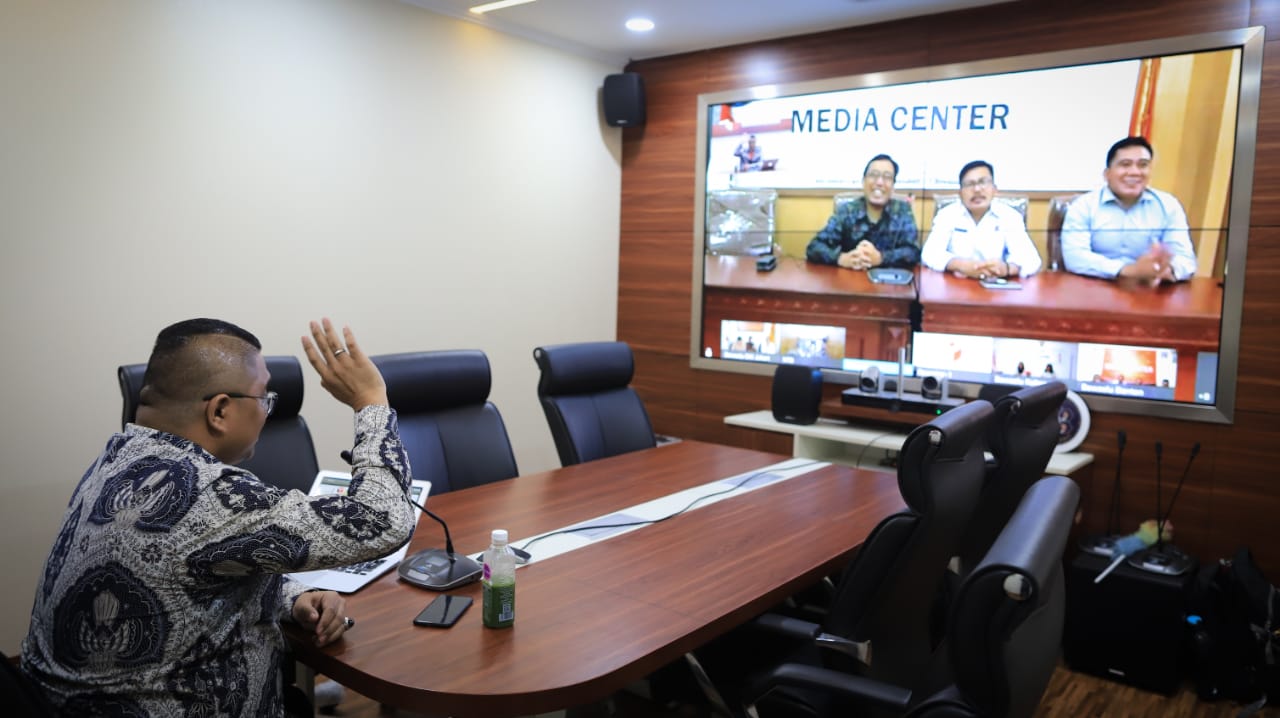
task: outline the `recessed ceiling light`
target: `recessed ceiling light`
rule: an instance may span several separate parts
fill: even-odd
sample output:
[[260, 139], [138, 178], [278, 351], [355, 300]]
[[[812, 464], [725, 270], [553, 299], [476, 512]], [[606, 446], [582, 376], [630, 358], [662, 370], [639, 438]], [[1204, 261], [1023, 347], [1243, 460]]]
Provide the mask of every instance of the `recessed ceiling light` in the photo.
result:
[[634, 32], [647, 32], [653, 30], [655, 26], [654, 22], [646, 18], [631, 18], [624, 23], [626, 28]]
[[469, 8], [470, 12], [476, 14], [483, 14], [491, 11], [506, 8], [535, 1], [533, 0], [501, 0], [499, 1], [480, 5]]

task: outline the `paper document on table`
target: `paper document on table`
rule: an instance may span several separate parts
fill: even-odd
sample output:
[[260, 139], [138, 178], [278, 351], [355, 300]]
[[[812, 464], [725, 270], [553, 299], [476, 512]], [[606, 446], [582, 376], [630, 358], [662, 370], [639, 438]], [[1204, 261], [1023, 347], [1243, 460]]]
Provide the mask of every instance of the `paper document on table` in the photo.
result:
[[[830, 463], [804, 458], [795, 458], [696, 486], [625, 509], [542, 534], [510, 541], [511, 545], [527, 550], [531, 555], [528, 563], [532, 563], [648, 526], [661, 519], [683, 511], [696, 509], [828, 466]], [[482, 560], [482, 554], [477, 554], [477, 560]]]

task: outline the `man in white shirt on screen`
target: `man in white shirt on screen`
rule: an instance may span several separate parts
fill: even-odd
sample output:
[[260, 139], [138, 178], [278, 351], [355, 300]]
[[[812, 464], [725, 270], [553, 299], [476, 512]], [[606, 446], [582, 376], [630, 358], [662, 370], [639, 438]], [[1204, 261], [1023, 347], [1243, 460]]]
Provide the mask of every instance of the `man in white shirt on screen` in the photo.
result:
[[1022, 214], [1006, 204], [993, 201], [997, 193], [992, 165], [982, 160], [975, 160], [965, 165], [960, 172], [960, 201], [947, 205], [936, 213], [931, 231], [922, 251], [922, 262], [931, 269], [951, 272], [959, 276], [980, 279], [999, 277], [1030, 277], [1042, 267], [1042, 261], [1038, 251], [1028, 234]]
[[1108, 152], [1105, 172], [1106, 186], [1079, 196], [1069, 207], [1064, 220], [1061, 239], [1064, 266], [1069, 272], [1108, 279], [1126, 277], [1154, 285], [1186, 280], [1195, 274], [1197, 267], [1195, 253], [1190, 240], [1187, 220], [1183, 207], [1173, 195], [1149, 187], [1153, 150], [1147, 139], [1134, 136], [1117, 141]]

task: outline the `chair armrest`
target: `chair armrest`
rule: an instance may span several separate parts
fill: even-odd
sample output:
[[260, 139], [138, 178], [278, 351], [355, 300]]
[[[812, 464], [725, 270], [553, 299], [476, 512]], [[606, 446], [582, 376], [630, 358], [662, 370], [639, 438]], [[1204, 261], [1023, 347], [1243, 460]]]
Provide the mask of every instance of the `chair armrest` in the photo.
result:
[[854, 700], [861, 704], [890, 709], [899, 712], [905, 712], [912, 698], [912, 692], [904, 688], [863, 677], [829, 669], [801, 664], [789, 663], [778, 666], [756, 683], [750, 696], [752, 705], [772, 689], [783, 687], [800, 688], [825, 692]]
[[871, 646], [869, 641], [858, 642], [839, 636], [823, 632], [818, 624], [805, 620], [777, 614], [768, 613], [758, 617], [748, 625], [752, 628], [769, 632], [796, 640], [810, 642], [818, 648], [837, 651], [868, 666], [871, 662]]
[[756, 618], [749, 624], [752, 628], [764, 630], [769, 632], [798, 640], [811, 641], [815, 639], [822, 633], [821, 628], [818, 624], [808, 621], [779, 614], [767, 613]]

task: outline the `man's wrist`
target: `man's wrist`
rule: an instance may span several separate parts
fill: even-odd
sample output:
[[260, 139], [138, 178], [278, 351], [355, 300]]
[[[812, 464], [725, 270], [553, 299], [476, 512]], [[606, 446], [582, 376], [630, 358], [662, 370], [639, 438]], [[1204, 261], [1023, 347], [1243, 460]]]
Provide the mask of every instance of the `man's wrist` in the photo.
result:
[[384, 391], [383, 393], [360, 397], [353, 401], [353, 409], [358, 412], [370, 406], [389, 406], [389, 400], [387, 395]]

